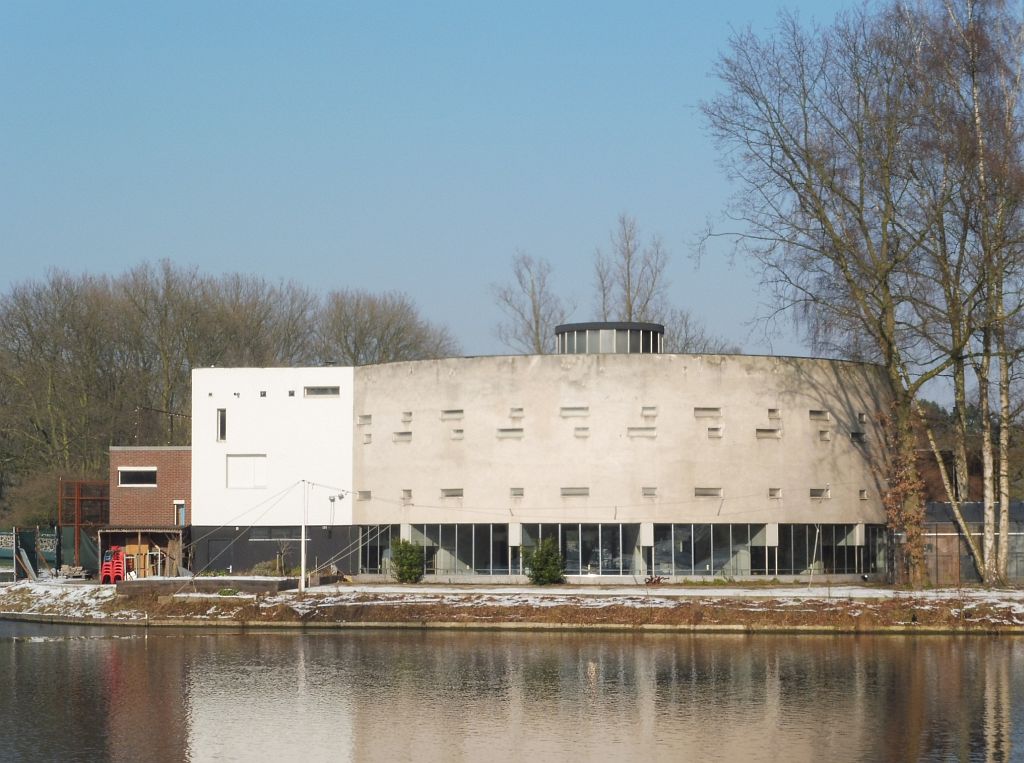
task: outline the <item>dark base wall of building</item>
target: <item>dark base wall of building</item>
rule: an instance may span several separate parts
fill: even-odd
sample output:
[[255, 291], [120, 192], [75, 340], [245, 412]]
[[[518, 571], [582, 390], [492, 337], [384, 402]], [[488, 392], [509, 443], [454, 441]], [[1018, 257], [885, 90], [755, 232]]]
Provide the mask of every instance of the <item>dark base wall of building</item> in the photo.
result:
[[[191, 530], [190, 557], [190, 569], [196, 574], [207, 572], [230, 572], [237, 575], [248, 572], [260, 563], [275, 563], [279, 558], [287, 571], [300, 565], [301, 545], [300, 527], [256, 527], [246, 528], [193, 526]], [[343, 526], [328, 527], [310, 526], [306, 528], [307, 548], [307, 569], [312, 570], [322, 565], [329, 565], [329, 571], [345, 574], [356, 574], [359, 567], [359, 527]]]

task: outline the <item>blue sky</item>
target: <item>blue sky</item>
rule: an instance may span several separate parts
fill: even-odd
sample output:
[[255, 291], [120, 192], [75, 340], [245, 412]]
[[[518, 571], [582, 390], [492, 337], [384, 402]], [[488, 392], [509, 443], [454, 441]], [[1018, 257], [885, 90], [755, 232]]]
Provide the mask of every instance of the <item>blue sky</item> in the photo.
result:
[[[492, 331], [500, 318], [488, 287], [509, 277], [511, 257], [519, 250], [551, 261], [559, 291], [579, 304], [573, 319], [592, 320], [592, 258], [622, 211], [633, 215], [646, 233], [659, 233], [672, 254], [670, 298], [747, 351], [804, 354], [804, 347], [787, 331], [768, 343], [747, 324], [758, 310], [757, 279], [742, 262], [730, 263], [726, 244], [711, 249], [696, 268], [689, 247], [707, 220], [719, 216], [730, 193], [696, 105], [716, 92], [710, 71], [732, 28], [770, 29], [779, 6], [746, 0], [728, 3], [578, 3], [106, 2], [96, 3], [8, 0], [0, 4], [0, 290], [58, 268], [73, 272], [118, 273], [141, 262], [165, 258], [212, 273], [241, 272], [297, 281], [320, 291], [344, 287], [408, 292], [427, 318], [450, 325], [468, 355], [504, 352]], [[846, 3], [808, 0], [786, 4], [806, 18], [827, 21]]]

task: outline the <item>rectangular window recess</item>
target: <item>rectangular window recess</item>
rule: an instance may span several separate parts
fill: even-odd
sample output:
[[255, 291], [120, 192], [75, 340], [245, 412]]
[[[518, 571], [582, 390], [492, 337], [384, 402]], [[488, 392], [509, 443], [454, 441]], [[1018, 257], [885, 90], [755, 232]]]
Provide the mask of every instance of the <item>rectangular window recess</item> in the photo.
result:
[[588, 438], [590, 435], [590, 427], [574, 427], [574, 436], [578, 438]]
[[633, 438], [655, 438], [657, 435], [656, 427], [627, 427], [627, 436]]
[[822, 410], [810, 409], [809, 412], [809, 419], [815, 421], [830, 421], [830, 413], [826, 410]]
[[861, 424], [867, 423], [867, 414], [863, 412], [858, 412], [857, 417], [858, 423], [863, 423]]
[[357, 424], [360, 426], [367, 426], [372, 425], [372, 415], [368, 414], [360, 414], [357, 419]]
[[226, 459], [226, 488], [231, 489], [249, 489], [266, 488], [268, 479], [267, 474], [268, 470], [266, 454], [227, 454]]
[[372, 496], [372, 491], [368, 490], [361, 490], [357, 492], [357, 501], [366, 501], [371, 500]]
[[712, 418], [721, 416], [721, 407], [694, 407], [694, 414], [695, 418]]
[[226, 441], [226, 409], [221, 408], [217, 410], [217, 415], [216, 419], [217, 433], [216, 437], [217, 441]]
[[304, 388], [304, 397], [336, 397], [340, 396], [340, 387], [336, 386], [308, 386]]
[[441, 498], [459, 498], [463, 497], [464, 492], [463, 488], [442, 488], [441, 491]]
[[768, 495], [769, 499], [782, 499], [782, 488], [778, 487], [769, 487], [768, 490]]
[[756, 439], [777, 439], [781, 438], [782, 430], [778, 428], [756, 428]]
[[562, 497], [587, 497], [590, 495], [590, 491], [589, 487], [562, 487], [560, 493]]
[[520, 498], [524, 497], [525, 493], [524, 488], [520, 487], [510, 487], [510, 498]]
[[412, 431], [400, 431], [393, 433], [393, 442], [411, 442], [412, 438]]
[[830, 430], [819, 430], [818, 435], [818, 439], [823, 442], [831, 441], [832, 435]]
[[370, 433], [365, 433], [363, 436], [363, 443], [366, 444], [371, 444], [372, 440], [372, 434]]
[[851, 441], [857, 444], [862, 444], [866, 442], [866, 436], [865, 432], [861, 431], [854, 431], [850, 433]]
[[447, 409], [441, 411], [440, 416], [442, 420], [453, 420], [462, 419], [464, 415], [464, 409]]
[[722, 497], [723, 491], [722, 487], [694, 487], [694, 497]]
[[295, 395], [295, 391], [293, 390], [289, 390], [288, 393], [288, 397], [294, 397]]
[[411, 411], [403, 411], [401, 418], [402, 423], [408, 423], [412, 421], [413, 415]]
[[830, 489], [826, 487], [827, 488], [811, 488], [809, 491], [809, 497], [812, 499], [826, 499], [830, 498]]
[[641, 491], [642, 497], [657, 497], [657, 487], [642, 487]]
[[464, 439], [464, 429], [451, 429], [451, 440], [460, 440]]
[[401, 498], [403, 503], [407, 503], [411, 502], [412, 498], [412, 489], [403, 489], [401, 492]]
[[709, 439], [721, 439], [723, 436], [723, 427], [707, 427], [707, 435]]
[[780, 409], [776, 408], [768, 408], [768, 419], [777, 419], [781, 418]]
[[862, 500], [868, 500], [868, 491], [865, 489], [860, 489], [859, 492], [859, 499]]
[[157, 467], [118, 467], [118, 485], [122, 487], [137, 487], [141, 486], [148, 487], [157, 487]]
[[497, 437], [500, 439], [522, 439], [525, 431], [521, 428], [497, 428]]
[[510, 408], [509, 417], [514, 419], [519, 418], [523, 418], [525, 414], [524, 413], [524, 408], [520, 407], [514, 407]]
[[264, 390], [259, 393], [260, 398], [266, 398], [267, 396], [267, 392]]
[[560, 416], [564, 418], [573, 417], [583, 417], [589, 415], [589, 406], [564, 406], [560, 408]]
[[641, 409], [641, 416], [645, 418], [650, 418], [658, 416], [658, 408], [655, 406], [643, 406]]

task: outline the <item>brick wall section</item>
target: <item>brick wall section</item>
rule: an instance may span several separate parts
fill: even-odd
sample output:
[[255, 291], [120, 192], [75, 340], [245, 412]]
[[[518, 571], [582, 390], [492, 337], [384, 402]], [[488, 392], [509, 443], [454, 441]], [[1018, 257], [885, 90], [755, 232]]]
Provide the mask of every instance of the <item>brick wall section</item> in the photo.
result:
[[[173, 501], [184, 500], [186, 505], [186, 524], [191, 524], [191, 449], [187, 447], [110, 447], [110, 525], [114, 527], [145, 527], [156, 528], [177, 526]], [[157, 486], [119, 486], [119, 467], [157, 467]]]

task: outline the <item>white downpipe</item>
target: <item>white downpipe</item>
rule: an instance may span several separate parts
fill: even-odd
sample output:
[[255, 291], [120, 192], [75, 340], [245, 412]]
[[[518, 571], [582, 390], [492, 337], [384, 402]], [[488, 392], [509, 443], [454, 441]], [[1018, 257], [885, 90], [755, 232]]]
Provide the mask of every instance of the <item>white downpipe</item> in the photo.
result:
[[304, 592], [306, 588], [306, 565], [307, 561], [306, 550], [306, 526], [308, 510], [308, 494], [309, 486], [307, 482], [303, 479], [303, 514], [301, 527], [300, 548], [300, 570], [299, 591]]

